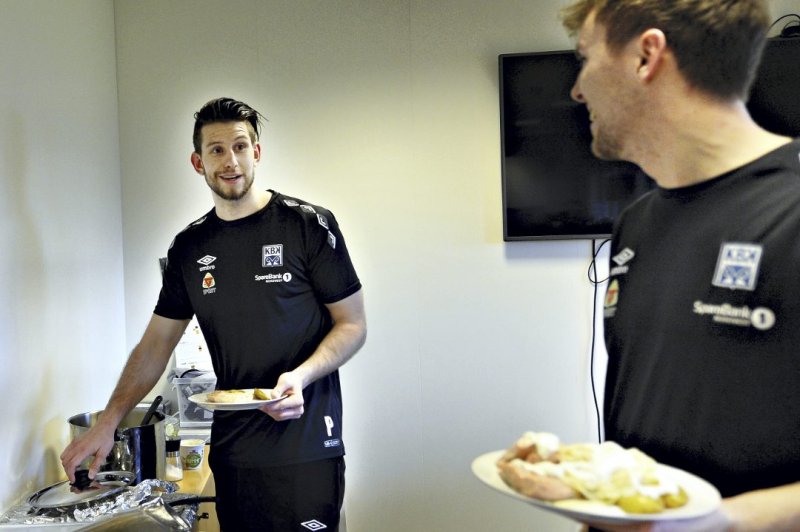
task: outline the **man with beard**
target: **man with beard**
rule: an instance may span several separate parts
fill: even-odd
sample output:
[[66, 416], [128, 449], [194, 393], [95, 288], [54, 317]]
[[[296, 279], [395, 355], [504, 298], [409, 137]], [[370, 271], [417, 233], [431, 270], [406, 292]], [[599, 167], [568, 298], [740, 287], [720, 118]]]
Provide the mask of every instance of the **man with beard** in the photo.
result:
[[260, 114], [244, 103], [225, 97], [208, 102], [195, 116], [193, 166], [211, 188], [214, 208], [177, 235], [168, 252], [161, 291], [152, 317], [139, 344], [133, 350], [116, 387], [97, 424], [67, 447], [60, 458], [71, 482], [76, 469], [88, 456], [93, 458], [88, 475], [93, 478], [112, 447], [114, 431], [120, 421], [156, 384], [191, 317], [196, 316], [209, 348], [219, 389], [272, 388], [274, 395], [288, 397], [255, 410], [214, 411], [209, 462], [215, 478], [217, 512], [223, 531], [303, 530], [303, 525], [337, 530], [344, 491], [344, 446], [341, 434], [342, 408], [338, 370], [363, 344], [367, 332], [361, 287], [334, 215], [326, 209], [277, 192], [253, 187], [255, 168], [260, 160]]
[[615, 225], [611, 247], [612, 266], [604, 311], [608, 363], [604, 411], [606, 439], [638, 448], [663, 463], [689, 471], [713, 483], [723, 495], [722, 506], [702, 519], [617, 527], [621, 530], [800, 530], [800, 357], [797, 350], [800, 340], [800, 142], [765, 131], [750, 118], [745, 103], [760, 60], [769, 23], [767, 6], [758, 0], [578, 0], [563, 12], [565, 28], [578, 37], [577, 52], [583, 63], [571, 95], [590, 110], [593, 153], [600, 158], [636, 162], [659, 186], [625, 210]]

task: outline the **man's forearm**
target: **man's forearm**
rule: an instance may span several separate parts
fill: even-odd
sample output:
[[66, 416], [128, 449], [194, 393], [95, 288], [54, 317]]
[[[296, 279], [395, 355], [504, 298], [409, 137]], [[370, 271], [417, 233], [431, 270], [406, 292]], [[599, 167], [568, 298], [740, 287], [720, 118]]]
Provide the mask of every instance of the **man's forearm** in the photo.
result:
[[318, 379], [336, 370], [351, 358], [364, 344], [367, 330], [363, 296], [363, 292], [359, 291], [336, 303], [326, 305], [334, 322], [333, 327], [323, 339], [312, 355], [292, 372], [302, 380], [304, 387]]
[[162, 364], [150, 358], [137, 347], [132, 353], [121, 374], [117, 384], [102, 414], [99, 422], [116, 427], [129, 411], [135, 407], [157, 382], [166, 367], [166, 361]]
[[724, 512], [732, 522], [732, 526], [729, 530], [742, 531], [800, 530], [800, 482], [774, 488], [749, 492], [724, 500], [723, 505]]
[[312, 355], [294, 371], [301, 376], [305, 386], [341, 367], [345, 363], [363, 346], [366, 336], [366, 327], [350, 323], [336, 324], [326, 336]]
[[141, 340], [133, 350], [123, 370], [103, 413], [97, 423], [116, 428], [125, 415], [151, 390], [163, 373], [174, 349], [182, 334], [188, 320], [181, 321], [171, 320], [154, 315], [147, 327]]

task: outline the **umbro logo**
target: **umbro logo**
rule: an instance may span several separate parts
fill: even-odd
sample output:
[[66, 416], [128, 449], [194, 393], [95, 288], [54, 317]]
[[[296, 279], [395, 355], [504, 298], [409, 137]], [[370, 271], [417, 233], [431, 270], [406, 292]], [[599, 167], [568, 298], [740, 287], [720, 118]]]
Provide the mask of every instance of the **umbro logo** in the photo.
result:
[[216, 257], [208, 255], [207, 255], [196, 261], [200, 264], [207, 266], [214, 262], [216, 259]]
[[616, 255], [612, 257], [613, 262], [615, 262], [618, 266], [622, 266], [634, 258], [635, 252], [629, 248], [625, 247], [621, 252]]
[[313, 531], [325, 529], [328, 527], [315, 519], [308, 521], [300, 523], [303, 527]]

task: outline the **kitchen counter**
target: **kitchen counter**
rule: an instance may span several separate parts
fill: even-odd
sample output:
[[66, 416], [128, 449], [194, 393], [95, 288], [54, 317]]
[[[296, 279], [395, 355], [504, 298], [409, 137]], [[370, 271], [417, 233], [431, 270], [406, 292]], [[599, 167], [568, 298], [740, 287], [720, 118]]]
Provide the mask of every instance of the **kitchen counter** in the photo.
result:
[[[204, 496], [215, 496], [215, 489], [213, 477], [208, 464], [209, 446], [206, 445], [203, 461], [200, 469], [196, 470], [183, 470], [183, 480], [177, 482], [179, 488], [178, 492], [183, 493], [189, 493]], [[194, 530], [198, 532], [219, 532], [220, 528], [217, 520], [215, 503], [204, 503], [199, 506], [198, 512], [198, 516], [207, 513], [209, 517], [208, 519], [198, 519], [195, 524]]]

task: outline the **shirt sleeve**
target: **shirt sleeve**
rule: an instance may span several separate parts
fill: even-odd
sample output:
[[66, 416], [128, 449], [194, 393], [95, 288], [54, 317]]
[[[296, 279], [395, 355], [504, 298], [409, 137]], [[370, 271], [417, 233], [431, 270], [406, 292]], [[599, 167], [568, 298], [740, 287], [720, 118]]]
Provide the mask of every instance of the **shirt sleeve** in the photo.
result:
[[162, 287], [153, 313], [166, 318], [182, 320], [191, 319], [194, 314], [188, 295], [182, 273], [178, 249], [174, 240], [168, 252], [167, 260], [162, 277]]
[[339, 228], [337, 220], [331, 212], [320, 207], [314, 207], [317, 211], [311, 220], [311, 226], [307, 230], [308, 240], [306, 245], [311, 283], [321, 302], [327, 304], [342, 300], [361, 289], [361, 284], [352, 262], [343, 236]]

